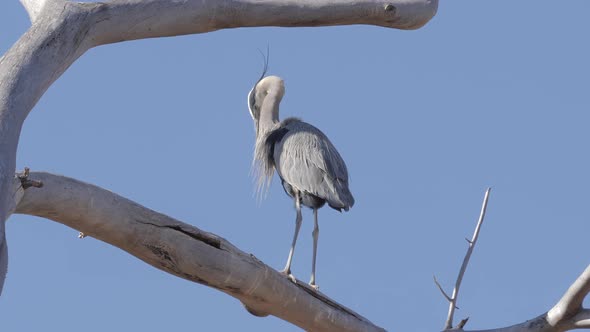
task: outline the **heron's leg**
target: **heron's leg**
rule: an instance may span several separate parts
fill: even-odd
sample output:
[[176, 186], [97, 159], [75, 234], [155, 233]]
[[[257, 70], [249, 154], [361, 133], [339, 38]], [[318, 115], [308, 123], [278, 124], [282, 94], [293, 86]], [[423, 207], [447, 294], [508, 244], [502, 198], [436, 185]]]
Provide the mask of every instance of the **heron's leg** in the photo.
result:
[[298, 235], [302, 222], [301, 206], [299, 196], [299, 192], [295, 191], [294, 200], [295, 198], [296, 216], [296, 222], [294, 235], [291, 247], [286, 265], [282, 272], [283, 273], [291, 276], [291, 265], [297, 239]]
[[318, 213], [318, 209], [316, 208], [313, 210], [314, 214], [314, 229], [312, 233], [313, 239], [313, 249], [312, 270], [311, 279], [309, 284], [316, 290], [320, 288], [316, 285], [315, 280], [316, 261], [317, 249], [319, 234]]

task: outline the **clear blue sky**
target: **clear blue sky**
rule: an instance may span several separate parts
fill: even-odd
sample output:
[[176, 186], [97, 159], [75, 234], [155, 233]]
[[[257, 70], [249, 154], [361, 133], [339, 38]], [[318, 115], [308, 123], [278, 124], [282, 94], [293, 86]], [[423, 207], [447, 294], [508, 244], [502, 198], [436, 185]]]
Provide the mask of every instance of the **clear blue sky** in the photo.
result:
[[[199, 35], [136, 41], [99, 47], [86, 53], [48, 90], [27, 119], [20, 140], [17, 166], [63, 174], [102, 186], [146, 206], [222, 236], [275, 268], [283, 268], [293, 231], [294, 209], [275, 178], [267, 199], [257, 204], [249, 174], [255, 133], [246, 105], [246, 95], [263, 67], [258, 49], [271, 48], [270, 73], [285, 78], [286, 95], [281, 106], [281, 117], [298, 116], [324, 130], [347, 161], [356, 205], [346, 214], [322, 208], [317, 280], [323, 292], [391, 331], [438, 331], [443, 325], [448, 306], [432, 282], [433, 273], [450, 292], [477, 218], [485, 187], [493, 187], [487, 219], [462, 286], [457, 318], [471, 317], [467, 328], [492, 328], [524, 321], [549, 309], [590, 261], [589, 179], [590, 93], [589, 1], [441, 1], [437, 16], [426, 27], [413, 32], [365, 26], [317, 28], [257, 28], [228, 30]], [[1, 331], [299, 331], [296, 327], [275, 318], [256, 318], [247, 313], [238, 301], [215, 290], [168, 275], [115, 248], [91, 238], [77, 239], [77, 231], [44, 219], [15, 215], [8, 220], [9, 274], [0, 303]], [[28, 27], [28, 18], [17, 0], [0, 1], [0, 53], [4, 53]], [[292, 269], [297, 277], [307, 281], [310, 274], [312, 215], [307, 209]]]

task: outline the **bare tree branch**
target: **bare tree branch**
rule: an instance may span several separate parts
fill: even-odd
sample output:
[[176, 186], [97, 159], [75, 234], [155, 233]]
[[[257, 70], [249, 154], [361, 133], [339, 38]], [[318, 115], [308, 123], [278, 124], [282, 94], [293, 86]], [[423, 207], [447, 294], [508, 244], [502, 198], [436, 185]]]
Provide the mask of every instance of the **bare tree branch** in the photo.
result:
[[[485, 193], [484, 199], [482, 205], [480, 214], [474, 233], [471, 240], [468, 240], [469, 246], [458, 275], [449, 304], [449, 309], [447, 319], [445, 325], [445, 330], [451, 329], [459, 291], [460, 286], [470, 258], [476, 244], [483, 220], [484, 220], [491, 188], [488, 188]], [[463, 325], [467, 322], [466, 321], [461, 323]], [[460, 326], [461, 329], [464, 326]]]
[[217, 289], [240, 300], [252, 314], [259, 316], [273, 315], [290, 322], [308, 331], [385, 331], [361, 316], [317, 291], [313, 290], [304, 282], [293, 283], [290, 279], [261, 262], [255, 257], [240, 250], [225, 239], [146, 208], [104, 189], [66, 177], [42, 173], [31, 173], [29, 177], [44, 182], [43, 188], [31, 188], [26, 190], [17, 206], [16, 213], [35, 215], [56, 221], [122, 249], [151, 265], [173, 275]]
[[232, 0], [198, 1], [136, 0], [114, 0], [110, 2], [93, 4], [92, 12], [97, 23], [90, 34], [95, 36], [97, 45], [134, 39], [200, 33], [229, 28], [241, 27], [274, 26], [291, 27], [366, 24], [402, 29], [416, 29], [427, 23], [435, 15], [438, 5], [438, 0], [285, 0]]

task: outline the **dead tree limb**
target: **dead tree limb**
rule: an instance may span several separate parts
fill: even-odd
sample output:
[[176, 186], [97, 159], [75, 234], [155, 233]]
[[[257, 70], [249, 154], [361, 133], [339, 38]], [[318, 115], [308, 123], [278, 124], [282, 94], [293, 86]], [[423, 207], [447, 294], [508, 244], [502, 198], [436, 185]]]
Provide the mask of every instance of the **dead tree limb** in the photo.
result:
[[44, 184], [42, 188], [32, 188], [25, 190], [18, 183], [16, 190], [25, 192], [15, 197], [20, 198], [15, 213], [33, 215], [53, 220], [124, 250], [147, 263], [170, 274], [217, 289], [240, 300], [249, 312], [257, 316], [273, 315], [290, 322], [308, 331], [385, 331], [363, 317], [319, 292], [312, 289], [304, 282], [293, 283], [289, 278], [266, 265], [255, 257], [242, 251], [223, 238], [151, 210], [111, 192], [93, 185], [69, 178], [45, 173], [31, 172], [29, 177]]
[[[471, 240], [467, 240], [468, 244], [468, 248], [459, 272], [455, 284], [452, 294], [450, 297], [445, 293], [435, 277], [435, 282], [445, 297], [449, 302], [449, 309], [445, 325], [445, 331], [452, 328], [454, 313], [456, 307], [460, 286], [468, 264], [476, 244], [485, 216], [491, 188], [488, 188], [485, 193], [478, 221]], [[466, 322], [466, 321], [458, 325], [462, 328]]]

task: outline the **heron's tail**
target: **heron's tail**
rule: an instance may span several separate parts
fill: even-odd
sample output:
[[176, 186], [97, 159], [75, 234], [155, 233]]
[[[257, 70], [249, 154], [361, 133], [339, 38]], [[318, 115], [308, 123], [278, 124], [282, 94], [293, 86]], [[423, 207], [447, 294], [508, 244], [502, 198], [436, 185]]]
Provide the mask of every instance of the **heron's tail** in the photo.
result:
[[334, 184], [334, 195], [328, 198], [327, 201], [329, 206], [337, 210], [343, 210], [347, 211], [353, 206], [355, 201], [353, 196], [348, 187], [348, 183], [337, 179]]

